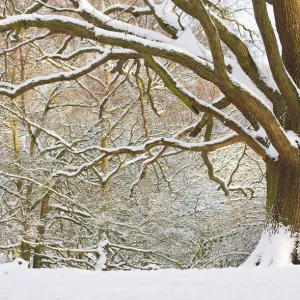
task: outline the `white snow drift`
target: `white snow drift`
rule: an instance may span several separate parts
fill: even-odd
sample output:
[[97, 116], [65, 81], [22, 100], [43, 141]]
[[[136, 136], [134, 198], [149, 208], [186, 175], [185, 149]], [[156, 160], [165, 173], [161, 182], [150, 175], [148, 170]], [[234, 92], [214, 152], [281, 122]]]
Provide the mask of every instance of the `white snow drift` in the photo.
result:
[[[137, 299], [150, 300], [192, 300], [196, 299], [215, 300], [268, 300], [283, 299], [296, 300], [300, 299], [300, 267], [295, 266], [275, 267], [240, 268], [234, 269], [189, 270], [129, 271], [96, 272], [73, 269], [60, 269], [52, 270], [42, 269], [36, 270], [27, 268], [26, 263], [20, 259], [12, 263], [0, 265], [0, 300], [7, 300], [28, 299], [32, 300], [39, 299], [48, 300], [61, 299], [66, 300], [70, 299], [75, 300], [123, 300], [128, 299], [133, 300]], [[17, 264], [22, 261], [22, 265]]]

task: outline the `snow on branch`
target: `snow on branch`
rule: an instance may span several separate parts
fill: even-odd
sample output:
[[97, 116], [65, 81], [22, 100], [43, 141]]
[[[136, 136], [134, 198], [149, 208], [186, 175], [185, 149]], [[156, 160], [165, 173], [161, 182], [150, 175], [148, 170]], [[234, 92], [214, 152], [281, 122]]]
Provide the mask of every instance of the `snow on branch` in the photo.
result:
[[185, 29], [181, 23], [180, 22], [180, 16], [175, 15], [175, 6], [172, 2], [168, 0], [162, 1], [162, 3], [160, 4], [155, 4], [153, 0], [144, 0], [144, 1], [149, 7], [152, 12], [158, 23], [163, 29], [174, 37], [178, 36], [178, 32], [179, 32]]
[[0, 171], [0, 175], [1, 175], [8, 178], [19, 179], [27, 181], [35, 184], [39, 187], [49, 191], [50, 192], [68, 201], [68, 202], [73, 204], [81, 208], [87, 212], [89, 212], [89, 209], [84, 206], [84, 205], [76, 203], [73, 199], [66, 195], [62, 193], [55, 190], [54, 188], [47, 186], [47, 182], [42, 183], [38, 181], [27, 176], [15, 175], [17, 174], [8, 173]]
[[148, 8], [150, 7], [137, 7], [137, 6], [122, 4], [118, 3], [109, 6], [105, 8], [102, 12], [107, 15], [112, 14], [117, 12], [120, 14], [125, 12], [128, 13], [132, 14], [135, 17], [137, 17], [145, 15], [151, 15], [152, 13], [152, 11]]
[[[78, 153], [78, 154], [80, 158], [81, 158], [88, 163], [89, 161], [86, 156], [82, 153], [79, 153], [78, 152], [74, 145], [65, 140], [65, 139], [56, 133], [51, 130], [45, 129], [45, 128], [30, 120], [26, 117], [13, 110], [8, 107], [7, 107], [2, 104], [0, 104], [0, 108], [1, 107], [12, 114], [19, 119], [25, 122], [31, 126], [35, 128], [56, 140], [74, 154]], [[101, 182], [102, 180], [102, 176], [99, 171], [96, 168], [92, 167], [93, 171], [100, 180]], [[19, 110], [21, 110], [15, 102], [14, 101], [15, 106], [19, 108]]]
[[[103, 54], [86, 65], [81, 68], [75, 69], [74, 71], [64, 72], [55, 73], [47, 76], [42, 76], [30, 79], [24, 82], [19, 85], [8, 85], [9, 89], [0, 88], [0, 94], [13, 98], [17, 97], [25, 92], [30, 90], [38, 86], [57, 82], [74, 80], [78, 78], [83, 76], [92, 71], [101, 65], [112, 59], [124, 58], [125, 57], [131, 58], [135, 56], [135, 52], [121, 51], [110, 51], [106, 50]], [[7, 85], [7, 83], [0, 82], [0, 86]], [[60, 57], [57, 53], [55, 57]]]
[[106, 15], [102, 12], [98, 10], [94, 7], [86, 0], [75, 0], [74, 3], [76, 3], [78, 14], [85, 20], [95, 25], [100, 28], [112, 31], [116, 31], [130, 34], [146, 39], [160, 41], [169, 42], [173, 40], [164, 35], [160, 33], [150, 30], [146, 29], [130, 24], [121, 21], [115, 20]]
[[[74, 1], [78, 4], [78, 11], [85, 14], [83, 17], [90, 22], [83, 21], [70, 17], [54, 15], [37, 15], [39, 14], [13, 16], [0, 21], [0, 32], [16, 29], [26, 26], [31, 27], [50, 28], [54, 31], [94, 40], [99, 42], [130, 49], [142, 54], [153, 55], [168, 59], [185, 67], [192, 70], [199, 76], [206, 80], [210, 81], [218, 86], [225, 96], [231, 94], [230, 101], [243, 113], [248, 112], [249, 116], [255, 118], [265, 130], [272, 144], [281, 156], [285, 156], [289, 152], [288, 159], [295, 162], [296, 158], [291, 145], [283, 129], [270, 108], [266, 106], [256, 93], [254, 93], [246, 86], [242, 84], [233, 76], [229, 74], [221, 80], [217, 77], [212, 66], [209, 61], [201, 58], [189, 50], [179, 46], [171, 39], [154, 31], [146, 31], [136, 26], [132, 27], [125, 23], [113, 20], [104, 14], [96, 10], [85, 0]], [[248, 133], [241, 135], [248, 140], [250, 146], [258, 151], [263, 158], [265, 152], [257, 143]], [[245, 131], [237, 128], [233, 121], [227, 122], [223, 115], [222, 120], [228, 123], [226, 125], [234, 126], [240, 132]], [[5, 89], [0, 89], [0, 91], [9, 96], [15, 93]], [[211, 110], [206, 106], [201, 106], [198, 102], [199, 109]], [[214, 115], [222, 115], [214, 109]], [[36, 86], [36, 82], [28, 82], [34, 86]], [[176, 89], [177, 94], [182, 92]], [[29, 90], [29, 87], [23, 90]], [[98, 28], [93, 25], [96, 24]]]
[[211, 114], [213, 116], [223, 123], [223, 124], [231, 129], [241, 136], [242, 140], [245, 142], [255, 151], [261, 156], [264, 157], [265, 155], [265, 150], [263, 146], [259, 144], [259, 142], [254, 139], [251, 134], [244, 126], [240, 124], [235, 120], [230, 117], [223, 112], [212, 105], [208, 104], [201, 100], [196, 97], [177, 82], [167, 69], [163, 66], [156, 60], [147, 55], [148, 56], [144, 56], [146, 62], [163, 80], [166, 86], [181, 100], [189, 107], [197, 111], [200, 111]]
[[159, 138], [153, 139], [148, 141], [142, 145], [138, 146], [126, 146], [114, 148], [88, 147], [76, 153], [84, 153], [88, 151], [94, 150], [98, 150], [103, 154], [92, 161], [84, 164], [78, 167], [76, 171], [71, 172], [63, 171], [59, 171], [53, 174], [53, 177], [61, 176], [66, 177], [72, 177], [80, 175], [82, 172], [87, 170], [96, 165], [101, 161], [108, 156], [123, 154], [127, 154], [134, 155], [146, 153], [149, 149], [154, 148], [158, 146], [166, 146], [189, 151], [213, 151], [223, 147], [225, 147], [241, 141], [240, 137], [235, 134], [229, 134], [222, 138], [207, 142], [197, 143], [190, 143], [171, 138]]

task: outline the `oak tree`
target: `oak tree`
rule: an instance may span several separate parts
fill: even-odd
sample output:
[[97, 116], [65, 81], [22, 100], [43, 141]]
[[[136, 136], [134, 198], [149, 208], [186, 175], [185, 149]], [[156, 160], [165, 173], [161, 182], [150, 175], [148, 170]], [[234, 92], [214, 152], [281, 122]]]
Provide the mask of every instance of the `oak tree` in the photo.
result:
[[[55, 173], [56, 177], [69, 177], [78, 176], [85, 171], [91, 169], [109, 157], [122, 154], [136, 155], [148, 153], [153, 149], [161, 149], [150, 156], [141, 173], [142, 178], [149, 163], [159, 160], [168, 147], [189, 151], [202, 152], [202, 158], [209, 165], [207, 153], [241, 142], [251, 148], [266, 164], [267, 192], [267, 204], [266, 225], [274, 235], [285, 227], [291, 243], [296, 242], [296, 234], [300, 229], [300, 156], [299, 149], [300, 137], [300, 0], [251, 0], [256, 21], [267, 60], [267, 72], [263, 71], [253, 55], [249, 43], [242, 38], [237, 30], [233, 30], [228, 24], [232, 19], [226, 15], [226, 9], [210, 0], [134, 1], [126, 5], [119, 1], [111, 5], [102, 6], [100, 1], [74, 0], [64, 1], [36, 0], [24, 10], [13, 9], [13, 1], [9, 1], [12, 8], [3, 10], [0, 22], [0, 32], [7, 38], [16, 40], [18, 47], [55, 35], [66, 37], [57, 52], [45, 53], [43, 58], [62, 62], [71, 60], [87, 53], [98, 54], [83, 66], [30, 78], [20, 78], [19, 82], [10, 81], [8, 76], [3, 76], [0, 85], [0, 95], [12, 101], [30, 91], [44, 85], [67, 81], [76, 80], [110, 61], [115, 61], [114, 69], [119, 72], [124, 72], [123, 66], [129, 61], [134, 61], [134, 74], [142, 103], [144, 94], [148, 92], [149, 101], [153, 101], [150, 90], [145, 88], [140, 72], [145, 69], [150, 79], [153, 74], [159, 77], [163, 85], [195, 114], [199, 116], [199, 121], [185, 129], [175, 138], [162, 137], [148, 138], [142, 145], [109, 148], [105, 145], [78, 150], [65, 141], [61, 140], [68, 150], [88, 156], [89, 151], [99, 151], [99, 156], [92, 161], [87, 161], [70, 172], [62, 170]], [[213, 84], [219, 91], [219, 96], [210, 102], [204, 101], [191, 92], [186, 86], [181, 85], [172, 72], [171, 65], [176, 65]], [[274, 260], [257, 249], [252, 263], [270, 264]], [[63, 54], [67, 46], [73, 38], [81, 38], [82, 46], [72, 53]], [[223, 137], [214, 139], [213, 131], [216, 122], [220, 122], [227, 130]], [[197, 137], [204, 129], [204, 140], [200, 142], [184, 142], [180, 140], [185, 136]], [[285, 259], [297, 261], [297, 253], [294, 248], [286, 247], [285, 252]], [[7, 110], [17, 118], [24, 119], [24, 115], [0, 103], [0, 108]], [[235, 108], [243, 118], [231, 116], [226, 109], [230, 106]], [[274, 12], [276, 27], [270, 20], [267, 5], [271, 5]], [[225, 192], [230, 190], [230, 182], [219, 182]], [[154, 21], [155, 25], [150, 28], [146, 27], [148, 18]], [[2, 50], [2, 56], [12, 50], [8, 47]], [[192, 32], [194, 23], [202, 30]], [[210, 172], [211, 179], [218, 180], [214, 174]], [[30, 126], [43, 130], [34, 123]], [[235, 21], [238, 28], [242, 25]], [[23, 32], [29, 32], [28, 36]]]

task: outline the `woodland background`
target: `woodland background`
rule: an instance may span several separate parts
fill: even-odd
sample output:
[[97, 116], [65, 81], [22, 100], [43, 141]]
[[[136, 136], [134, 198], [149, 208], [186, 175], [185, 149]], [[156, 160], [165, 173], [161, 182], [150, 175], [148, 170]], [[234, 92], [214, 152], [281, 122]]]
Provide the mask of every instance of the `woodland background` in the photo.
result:
[[[116, 153], [97, 162], [98, 153], [92, 147], [114, 148], [139, 145], [152, 138], [163, 136], [180, 138], [183, 131], [199, 119], [174, 97], [164, 85], [160, 78], [138, 60], [131, 59], [126, 61], [109, 62], [78, 79], [50, 84], [36, 88], [12, 100], [0, 95], [0, 262], [8, 262], [20, 256], [37, 268], [50, 268], [63, 266], [104, 270], [121, 269], [192, 268], [237, 266], [245, 260], [255, 247], [263, 229], [265, 217], [265, 168], [261, 160], [249, 147], [239, 143], [211, 153], [190, 152], [165, 147], [158, 157], [156, 152], [136, 155]], [[82, 67], [89, 61], [97, 57], [91, 50], [71, 59], [67, 56], [82, 47], [95, 47], [91, 41], [50, 34], [46, 29], [42, 32], [32, 28], [1, 36], [0, 77], [13, 84], [22, 82], [27, 78]], [[210, 103], [221, 95], [219, 90], [210, 83], [201, 79], [191, 72], [166, 60], [162, 61], [179, 82], [200, 98]], [[238, 30], [254, 52], [261, 53], [259, 40], [254, 31], [247, 30], [233, 22], [228, 22], [233, 30]], [[155, 22], [151, 15], [133, 17], [126, 13], [112, 15], [124, 21], [144, 27], [155, 28]], [[24, 11], [31, 5], [31, 1], [2, 1], [0, 5], [3, 15]], [[228, 16], [239, 17], [242, 11], [247, 14], [247, 5], [242, 1], [232, 6], [231, 2], [221, 1]], [[219, 138], [228, 130], [215, 120], [213, 138]], [[242, 116], [234, 107], [229, 106], [224, 111], [246, 124]], [[95, 7], [105, 9], [119, 1], [103, 1], [93, 0]], [[190, 24], [199, 41], [203, 36], [203, 30], [197, 22]], [[74, 171], [85, 162], [94, 160], [93, 168], [83, 169], [75, 176]], [[48, 5], [65, 6], [64, 0], [55, 0]], [[64, 54], [67, 59], [57, 59], [48, 53]], [[197, 141], [203, 141], [206, 135], [202, 131], [197, 137]], [[91, 148], [87, 155], [76, 150]], [[128, 1], [122, 3], [140, 5], [139, 1]], [[47, 6], [42, 11], [52, 10]], [[188, 136], [182, 140], [190, 141]]]

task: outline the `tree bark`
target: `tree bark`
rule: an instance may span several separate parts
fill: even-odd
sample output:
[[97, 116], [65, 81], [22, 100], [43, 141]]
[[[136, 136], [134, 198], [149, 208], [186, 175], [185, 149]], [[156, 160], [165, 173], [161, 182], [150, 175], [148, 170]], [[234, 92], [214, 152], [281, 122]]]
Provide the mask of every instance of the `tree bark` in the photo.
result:
[[266, 226], [258, 245], [254, 251], [242, 266], [276, 266], [290, 264], [300, 264], [300, 256], [298, 252], [300, 225], [300, 170], [299, 165], [287, 165], [279, 161], [274, 161], [270, 160], [266, 162], [267, 168], [267, 208]]
[[279, 1], [273, 1], [273, 5], [276, 24], [282, 47], [282, 54], [284, 63], [291, 76], [294, 80], [298, 87], [300, 88], [300, 0], [281, 0]]
[[286, 164], [279, 161], [269, 161], [267, 163], [267, 223], [273, 224], [274, 229], [280, 224], [287, 227], [290, 227], [292, 232], [299, 232], [300, 228], [300, 170], [299, 165]]
[[28, 244], [23, 241], [22, 240], [20, 249], [21, 251], [21, 258], [25, 260], [26, 261], [30, 262], [30, 255], [31, 257], [30, 246]]
[[41, 256], [43, 252], [43, 246], [39, 244], [36, 247], [35, 245], [34, 251], [33, 268], [41, 268], [42, 266], [42, 261]]

